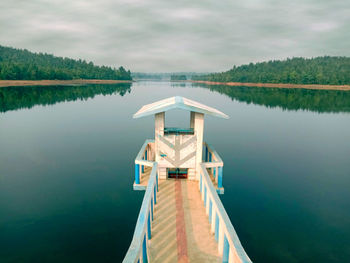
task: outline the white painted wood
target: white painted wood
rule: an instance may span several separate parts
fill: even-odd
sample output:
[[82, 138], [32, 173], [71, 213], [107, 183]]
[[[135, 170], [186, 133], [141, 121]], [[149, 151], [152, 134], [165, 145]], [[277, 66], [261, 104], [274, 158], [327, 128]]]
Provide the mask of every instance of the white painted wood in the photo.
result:
[[197, 112], [203, 114], [207, 114], [218, 117], [228, 119], [229, 116], [218, 110], [214, 108], [207, 106], [195, 101], [185, 98], [178, 96], [176, 96], [145, 105], [137, 112], [133, 116], [133, 118], [138, 118], [155, 114], [169, 110], [179, 108], [184, 110]]
[[196, 169], [194, 168], [189, 168], [188, 171], [188, 179], [191, 180], [196, 180]]
[[216, 213], [217, 213], [215, 204], [213, 201], [212, 206], [212, 215], [211, 228], [211, 232], [214, 233], [215, 233], [215, 227]]
[[210, 168], [214, 167], [223, 166], [223, 162], [222, 162], [214, 161], [216, 162], [212, 162], [208, 163], [210, 162], [202, 163], [204, 164], [206, 168]]
[[235, 263], [234, 260], [235, 260], [234, 255], [234, 251], [231, 246], [231, 245], [230, 243], [229, 257], [229, 263]]
[[156, 162], [159, 162], [160, 158], [159, 151], [159, 136], [164, 136], [165, 115], [165, 112], [163, 112], [155, 114], [155, 158]]
[[190, 114], [190, 128], [194, 129], [194, 124], [195, 112], [191, 111]]
[[195, 113], [194, 116], [194, 132], [197, 137], [197, 142], [196, 161], [196, 176], [197, 180], [199, 180], [200, 172], [200, 165], [202, 161], [203, 140], [204, 120], [204, 114], [199, 113]]
[[209, 202], [210, 198], [209, 197], [209, 192], [207, 189], [207, 196], [206, 200], [207, 198], [206, 203], [206, 214], [209, 215], [209, 205], [210, 207]]
[[[159, 157], [158, 162], [160, 166], [164, 166], [170, 168], [196, 168], [196, 146], [197, 148], [196, 139], [196, 135], [166, 135], [164, 136], [158, 135], [157, 141], [157, 145]], [[167, 155], [164, 157], [162, 157], [161, 154]]]
[[167, 168], [165, 167], [159, 167], [158, 169], [158, 173], [159, 179], [167, 179], [167, 175], [166, 171], [167, 173]]
[[224, 237], [224, 230], [223, 223], [224, 225], [223, 219], [222, 221], [219, 215], [219, 230], [218, 249], [219, 255], [221, 255], [222, 257], [223, 253]]

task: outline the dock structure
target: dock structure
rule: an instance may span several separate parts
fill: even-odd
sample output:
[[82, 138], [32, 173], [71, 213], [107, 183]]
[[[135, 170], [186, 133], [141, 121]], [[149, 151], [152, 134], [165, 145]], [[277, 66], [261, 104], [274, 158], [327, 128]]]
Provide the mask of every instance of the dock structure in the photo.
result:
[[[186, 98], [176, 96], [143, 106], [133, 117], [138, 118], [155, 114], [155, 138], [146, 140], [138, 154], [135, 160], [135, 180], [133, 186], [134, 190], [144, 190], [145, 192], [131, 244], [123, 261], [124, 263], [173, 262], [213, 262], [252, 263], [243, 248], [232, 224], [218, 195], [224, 193], [223, 182], [223, 161], [213, 147], [203, 141], [204, 121], [204, 114], [227, 119], [227, 115], [215, 109]], [[190, 112], [190, 127], [182, 128], [165, 127], [165, 112], [173, 109], [182, 109]]]

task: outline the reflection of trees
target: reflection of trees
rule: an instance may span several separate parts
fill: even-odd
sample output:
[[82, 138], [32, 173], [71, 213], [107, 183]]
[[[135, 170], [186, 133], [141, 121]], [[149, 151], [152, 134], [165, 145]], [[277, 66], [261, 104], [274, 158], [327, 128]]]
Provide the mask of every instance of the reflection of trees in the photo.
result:
[[52, 105], [60, 102], [80, 100], [87, 100], [88, 98], [92, 98], [96, 95], [105, 95], [118, 94], [121, 96], [131, 92], [131, 83], [121, 83], [119, 84], [115, 84], [75, 86], [53, 86], [13, 87], [8, 87], [0, 88], [0, 112], [4, 112], [24, 108], [31, 108], [36, 105]]
[[320, 90], [296, 89], [266, 88], [260, 87], [237, 87], [222, 85], [214, 85], [194, 84], [194, 86], [198, 86], [210, 89], [211, 91], [215, 91], [228, 96], [233, 100], [260, 105], [263, 105], [267, 107], [280, 107], [287, 110], [306, 110], [318, 112], [350, 112], [350, 91], [344, 91]]
[[171, 85], [171, 87], [186, 87], [186, 83], [176, 83], [172, 82]]

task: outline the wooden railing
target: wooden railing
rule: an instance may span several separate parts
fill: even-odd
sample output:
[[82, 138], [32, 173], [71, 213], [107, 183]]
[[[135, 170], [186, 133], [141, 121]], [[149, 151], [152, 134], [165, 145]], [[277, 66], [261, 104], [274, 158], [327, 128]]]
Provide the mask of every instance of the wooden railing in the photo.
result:
[[145, 263], [149, 262], [149, 242], [152, 236], [151, 232], [153, 219], [154, 208], [157, 202], [158, 182], [158, 178], [157, 169], [158, 163], [151, 161], [143, 160], [145, 156], [144, 154], [149, 144], [153, 140], [146, 140], [145, 144], [144, 144], [135, 161], [135, 166], [140, 165], [152, 166], [150, 177], [148, 183], [144, 196], [139, 214], [136, 225], [133, 237], [131, 244], [123, 261], [123, 263], [132, 263], [141, 262]]
[[154, 140], [149, 139], [145, 141], [145, 142], [141, 148], [135, 160], [135, 173], [134, 190], [145, 190], [145, 186], [140, 186], [141, 179], [144, 172], [144, 168], [145, 166], [150, 167], [152, 167], [154, 163]]
[[220, 156], [219, 155], [212, 146], [207, 143], [204, 143], [204, 149], [205, 147], [204, 156], [204, 163], [205, 167], [210, 169], [212, 173], [214, 178], [213, 178], [216, 183], [218, 188], [217, 190], [219, 194], [223, 194], [224, 193], [223, 182], [223, 162]]
[[[222, 172], [223, 162], [213, 147], [205, 144], [206, 150], [209, 154], [206, 154], [208, 162], [204, 162], [200, 164], [200, 172], [199, 189], [209, 221], [211, 225], [211, 231], [214, 233], [215, 239], [218, 243], [218, 250], [223, 262], [236, 263], [252, 263], [242, 246], [230, 220], [207, 171], [207, 168], [216, 168], [220, 171], [221, 166], [221, 177], [222, 179]], [[140, 173], [140, 165], [152, 167], [151, 173], [148, 182], [136, 225], [135, 230], [131, 244], [122, 263], [134, 263], [138, 262], [149, 263], [149, 247], [150, 243], [154, 209], [157, 202], [158, 182], [158, 173], [157, 175], [158, 163], [148, 160], [147, 151], [151, 151], [153, 140], [146, 140], [135, 160], [135, 184], [136, 182], [136, 172]], [[219, 177], [220, 173], [219, 171], [216, 176]]]
[[218, 250], [223, 259], [222, 263], [223, 262], [238, 263], [251, 263], [251, 261], [244, 250], [241, 244], [234, 228], [219, 197], [215, 188], [210, 178], [206, 168], [208, 163], [202, 163], [200, 166], [200, 175], [199, 188], [201, 195], [211, 226], [211, 230], [215, 235], [215, 239], [218, 243]]

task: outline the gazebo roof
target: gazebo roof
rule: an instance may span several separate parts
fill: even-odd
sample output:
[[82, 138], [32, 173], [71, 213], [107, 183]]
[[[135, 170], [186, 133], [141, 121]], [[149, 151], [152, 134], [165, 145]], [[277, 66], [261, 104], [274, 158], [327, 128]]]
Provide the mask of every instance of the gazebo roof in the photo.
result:
[[181, 109], [210, 115], [222, 118], [228, 119], [229, 116], [218, 110], [214, 108], [210, 107], [189, 99], [179, 96], [175, 96], [142, 106], [140, 110], [133, 115], [133, 118], [139, 118], [170, 110], [173, 109]]

